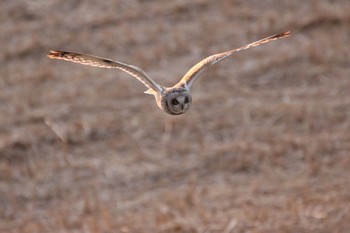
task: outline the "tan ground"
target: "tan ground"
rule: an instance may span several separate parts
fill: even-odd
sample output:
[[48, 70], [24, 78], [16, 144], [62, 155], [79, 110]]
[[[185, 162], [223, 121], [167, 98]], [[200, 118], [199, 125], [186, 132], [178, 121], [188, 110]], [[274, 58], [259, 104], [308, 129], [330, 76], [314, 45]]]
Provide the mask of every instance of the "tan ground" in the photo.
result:
[[[350, 232], [350, 0], [285, 1], [273, 0], [194, 0], [190, 1], [130, 0], [83, 1], [39, 0], [33, 1], [3, 0], [0, 4], [1, 77], [0, 82], [0, 232], [164, 232], [224, 232], [278, 233], [291, 232]], [[177, 117], [167, 115], [158, 109], [152, 96], [142, 94], [146, 90], [141, 83], [120, 71], [98, 69], [46, 58], [49, 49], [63, 49], [95, 54], [140, 66], [160, 83], [167, 86], [174, 84], [193, 64], [212, 53], [224, 51], [284, 30], [291, 30], [294, 36], [240, 53], [210, 69], [194, 87], [194, 102], [188, 114]], [[61, 141], [45, 123], [45, 118], [65, 142]]]

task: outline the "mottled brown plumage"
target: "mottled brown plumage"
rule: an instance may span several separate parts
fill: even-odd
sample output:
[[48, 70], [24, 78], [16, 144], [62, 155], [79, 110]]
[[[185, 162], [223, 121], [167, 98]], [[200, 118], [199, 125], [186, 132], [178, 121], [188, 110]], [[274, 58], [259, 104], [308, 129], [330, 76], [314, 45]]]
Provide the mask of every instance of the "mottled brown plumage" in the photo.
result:
[[192, 67], [177, 84], [168, 88], [161, 86], [154, 81], [140, 68], [117, 61], [91, 55], [71, 52], [51, 50], [48, 56], [49, 58], [65, 60], [86, 65], [107, 68], [116, 68], [128, 73], [135, 77], [145, 85], [148, 89], [145, 93], [154, 95], [158, 106], [167, 113], [174, 115], [179, 115], [185, 113], [190, 107], [192, 102], [192, 98], [190, 93], [190, 89], [199, 76], [212, 65], [230, 56], [236, 52], [257, 46], [277, 39], [286, 37], [290, 35], [289, 31], [268, 37], [232, 50], [212, 55], [204, 59]]

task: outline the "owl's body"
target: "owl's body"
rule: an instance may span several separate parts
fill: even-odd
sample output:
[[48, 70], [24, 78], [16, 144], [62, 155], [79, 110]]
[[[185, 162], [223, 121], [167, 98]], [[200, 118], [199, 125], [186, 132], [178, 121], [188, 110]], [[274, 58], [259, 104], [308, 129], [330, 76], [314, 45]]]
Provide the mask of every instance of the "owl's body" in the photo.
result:
[[200, 75], [212, 65], [230, 56], [236, 52], [263, 44], [277, 39], [286, 37], [290, 35], [290, 32], [285, 32], [283, 33], [277, 34], [249, 44], [223, 53], [215, 54], [204, 59], [192, 67], [177, 84], [172, 87], [168, 87], [168, 88], [161, 86], [155, 82], [140, 68], [120, 62], [91, 55], [64, 51], [50, 51], [49, 58], [65, 60], [82, 64], [87, 65], [105, 68], [116, 68], [128, 73], [135, 77], [145, 85], [149, 89], [144, 93], [154, 95], [158, 107], [163, 110], [163, 111], [172, 115], [180, 115], [186, 112], [191, 107], [192, 99], [190, 92], [190, 88]]

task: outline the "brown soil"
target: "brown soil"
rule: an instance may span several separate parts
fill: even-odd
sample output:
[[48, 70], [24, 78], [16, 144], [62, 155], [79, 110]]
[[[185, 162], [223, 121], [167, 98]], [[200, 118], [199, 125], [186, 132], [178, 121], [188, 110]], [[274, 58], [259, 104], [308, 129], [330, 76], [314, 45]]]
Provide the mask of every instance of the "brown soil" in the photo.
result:
[[[280, 233], [285, 232], [350, 232], [350, 0], [285, 1], [273, 0], [194, 0], [190, 1], [130, 0], [83, 1], [39, 0], [34, 1], [4, 0], [0, 4], [0, 40], [1, 44], [0, 67], [0, 232], [163, 232], [193, 232], [197, 233], [222, 232]], [[189, 112], [179, 117], [167, 115], [157, 108], [153, 97], [142, 93], [146, 90], [141, 83], [120, 71], [95, 68], [49, 59], [45, 56], [51, 48], [89, 53], [140, 66], [165, 87], [174, 84], [194, 64], [208, 55], [237, 47], [258, 39], [287, 30], [293, 31], [291, 37], [242, 52], [212, 67], [193, 88], [193, 104]]]

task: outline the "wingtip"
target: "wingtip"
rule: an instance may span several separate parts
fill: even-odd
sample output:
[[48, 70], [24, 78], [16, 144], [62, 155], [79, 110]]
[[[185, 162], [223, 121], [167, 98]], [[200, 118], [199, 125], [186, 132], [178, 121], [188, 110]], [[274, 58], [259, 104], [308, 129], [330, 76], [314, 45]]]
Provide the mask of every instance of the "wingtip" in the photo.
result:
[[287, 31], [282, 33], [281, 33], [276, 36], [278, 37], [286, 37], [291, 35], [291, 31]]
[[47, 57], [51, 58], [55, 58], [59, 57], [59, 51], [54, 50], [50, 50], [49, 54], [47, 54]]
[[64, 53], [64, 52], [56, 50], [50, 50], [50, 53], [46, 55], [48, 56], [46, 57], [52, 58], [56, 58], [63, 57]]
[[291, 31], [287, 31], [283, 33], [285, 36], [290, 36], [291, 35]]

